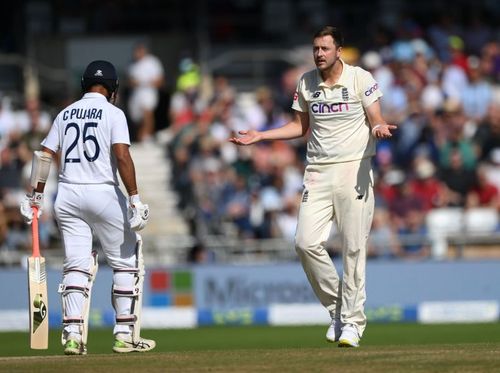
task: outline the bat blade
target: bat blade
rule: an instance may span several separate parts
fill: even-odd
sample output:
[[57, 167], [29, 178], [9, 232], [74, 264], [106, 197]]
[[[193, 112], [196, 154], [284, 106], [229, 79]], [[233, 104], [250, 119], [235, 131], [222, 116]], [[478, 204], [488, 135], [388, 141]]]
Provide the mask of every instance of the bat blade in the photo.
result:
[[46, 273], [45, 258], [40, 255], [38, 229], [38, 209], [35, 207], [33, 208], [34, 216], [32, 224], [33, 254], [28, 259], [28, 291], [29, 295], [30, 347], [33, 349], [48, 349], [48, 344], [49, 329], [48, 318], [47, 278]]
[[45, 262], [45, 258], [41, 257], [29, 257], [28, 262], [29, 301], [30, 333], [30, 347], [33, 349], [48, 349], [48, 344], [49, 327], [48, 318], [48, 305], [47, 288]]

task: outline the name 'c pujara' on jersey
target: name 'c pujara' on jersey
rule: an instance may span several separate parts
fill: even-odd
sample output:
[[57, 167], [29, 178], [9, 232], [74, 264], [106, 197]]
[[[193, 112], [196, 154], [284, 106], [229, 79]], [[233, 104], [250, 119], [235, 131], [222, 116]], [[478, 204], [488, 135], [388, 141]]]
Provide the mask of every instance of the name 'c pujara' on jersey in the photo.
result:
[[62, 116], [63, 120], [84, 119], [102, 119], [102, 109], [90, 108], [88, 109], [76, 109], [66, 110], [64, 111]]

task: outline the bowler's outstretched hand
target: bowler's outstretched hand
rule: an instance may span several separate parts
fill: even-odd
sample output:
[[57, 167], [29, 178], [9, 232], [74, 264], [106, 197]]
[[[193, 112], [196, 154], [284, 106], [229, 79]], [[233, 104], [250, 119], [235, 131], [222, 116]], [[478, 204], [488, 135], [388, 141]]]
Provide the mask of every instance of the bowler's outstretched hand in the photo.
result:
[[397, 129], [397, 125], [385, 124], [380, 124], [375, 126], [372, 130], [372, 135], [378, 139], [384, 139], [392, 137], [392, 131]]
[[242, 130], [237, 133], [242, 136], [240, 137], [233, 137], [229, 139], [229, 141], [237, 145], [249, 145], [253, 144], [262, 140], [262, 135], [259, 131], [253, 130]]

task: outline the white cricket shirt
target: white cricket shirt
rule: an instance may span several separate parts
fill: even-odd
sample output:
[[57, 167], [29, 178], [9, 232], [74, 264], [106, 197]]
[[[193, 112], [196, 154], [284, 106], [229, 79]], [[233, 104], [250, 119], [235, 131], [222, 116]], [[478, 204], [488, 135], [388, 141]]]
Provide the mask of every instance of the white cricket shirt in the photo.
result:
[[129, 132], [125, 115], [122, 110], [108, 102], [104, 95], [97, 93], [86, 93], [82, 98], [64, 109], [57, 115], [47, 136], [40, 144], [56, 152], [61, 151], [59, 182], [78, 184], [109, 184], [118, 185], [116, 161], [112, 153], [112, 145], [118, 143], [130, 145]]
[[375, 155], [375, 142], [364, 109], [382, 96], [377, 83], [369, 72], [359, 67], [352, 66], [341, 60], [343, 67], [343, 71], [337, 83], [332, 86], [325, 85], [318, 70], [314, 69], [304, 74], [299, 81], [293, 100], [292, 108], [297, 111], [309, 113], [310, 126], [311, 132], [307, 146], [307, 163], [313, 164], [336, 163], [357, 160]]
[[161, 62], [158, 58], [150, 54], [148, 54], [139, 60], [135, 62], [130, 66], [128, 71], [129, 77], [135, 80], [139, 84], [135, 89], [148, 91], [151, 90], [156, 90], [156, 88], [152, 85], [154, 81], [163, 76], [164, 72]]

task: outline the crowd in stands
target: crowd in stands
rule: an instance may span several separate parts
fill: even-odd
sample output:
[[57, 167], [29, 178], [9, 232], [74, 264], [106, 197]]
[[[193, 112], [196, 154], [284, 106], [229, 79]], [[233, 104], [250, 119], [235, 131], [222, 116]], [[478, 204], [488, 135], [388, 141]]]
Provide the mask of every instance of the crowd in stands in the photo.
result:
[[[29, 233], [29, 228], [24, 222], [19, 212], [19, 203], [28, 187], [31, 168], [31, 162], [32, 152], [39, 149], [40, 143], [48, 131], [52, 123], [52, 116], [42, 108], [39, 100], [35, 98], [27, 98], [21, 108], [17, 110], [13, 106], [9, 97], [4, 96], [0, 98], [0, 253], [17, 250], [28, 253], [31, 248], [31, 239]], [[45, 199], [44, 213], [41, 218], [40, 225], [40, 244], [42, 249], [47, 248], [51, 237], [55, 230], [52, 213], [52, 205], [56, 184], [50, 181], [46, 194], [50, 197]], [[56, 174], [54, 170], [50, 176], [53, 180]]]
[[[420, 239], [427, 234], [426, 216], [431, 210], [444, 207], [488, 207], [500, 211], [500, 31], [481, 24], [467, 30], [442, 22], [423, 29], [414, 24], [399, 31], [392, 40], [386, 40], [369, 51], [346, 47], [343, 56], [347, 63], [361, 66], [373, 73], [383, 94], [382, 107], [386, 120], [399, 126], [393, 139], [378, 141], [374, 175], [376, 198], [376, 206], [369, 246], [369, 256], [375, 258], [426, 258], [431, 254], [428, 241]], [[229, 235], [243, 239], [283, 238], [293, 243], [297, 212], [300, 205], [307, 139], [263, 143], [248, 147], [237, 147], [227, 139], [242, 129], [269, 129], [284, 125], [291, 116], [291, 102], [296, 83], [302, 73], [314, 67], [309, 60], [283, 73], [280, 87], [262, 86], [252, 93], [238, 92], [224, 75], [213, 76], [207, 86], [195, 60], [186, 58], [181, 61], [177, 84], [170, 98], [167, 155], [172, 163], [172, 186], [179, 195], [178, 207], [189, 224], [191, 234], [202, 242], [205, 235]], [[14, 112], [5, 96], [0, 103], [0, 250], [26, 249], [29, 245], [29, 236], [18, 212], [18, 201], [25, 189], [31, 154], [50, 126], [51, 116], [41, 110], [38, 100], [27, 100], [22, 110]], [[46, 246], [54, 229], [49, 205], [45, 209], [41, 243]], [[333, 256], [337, 249], [334, 230], [330, 244]]]

